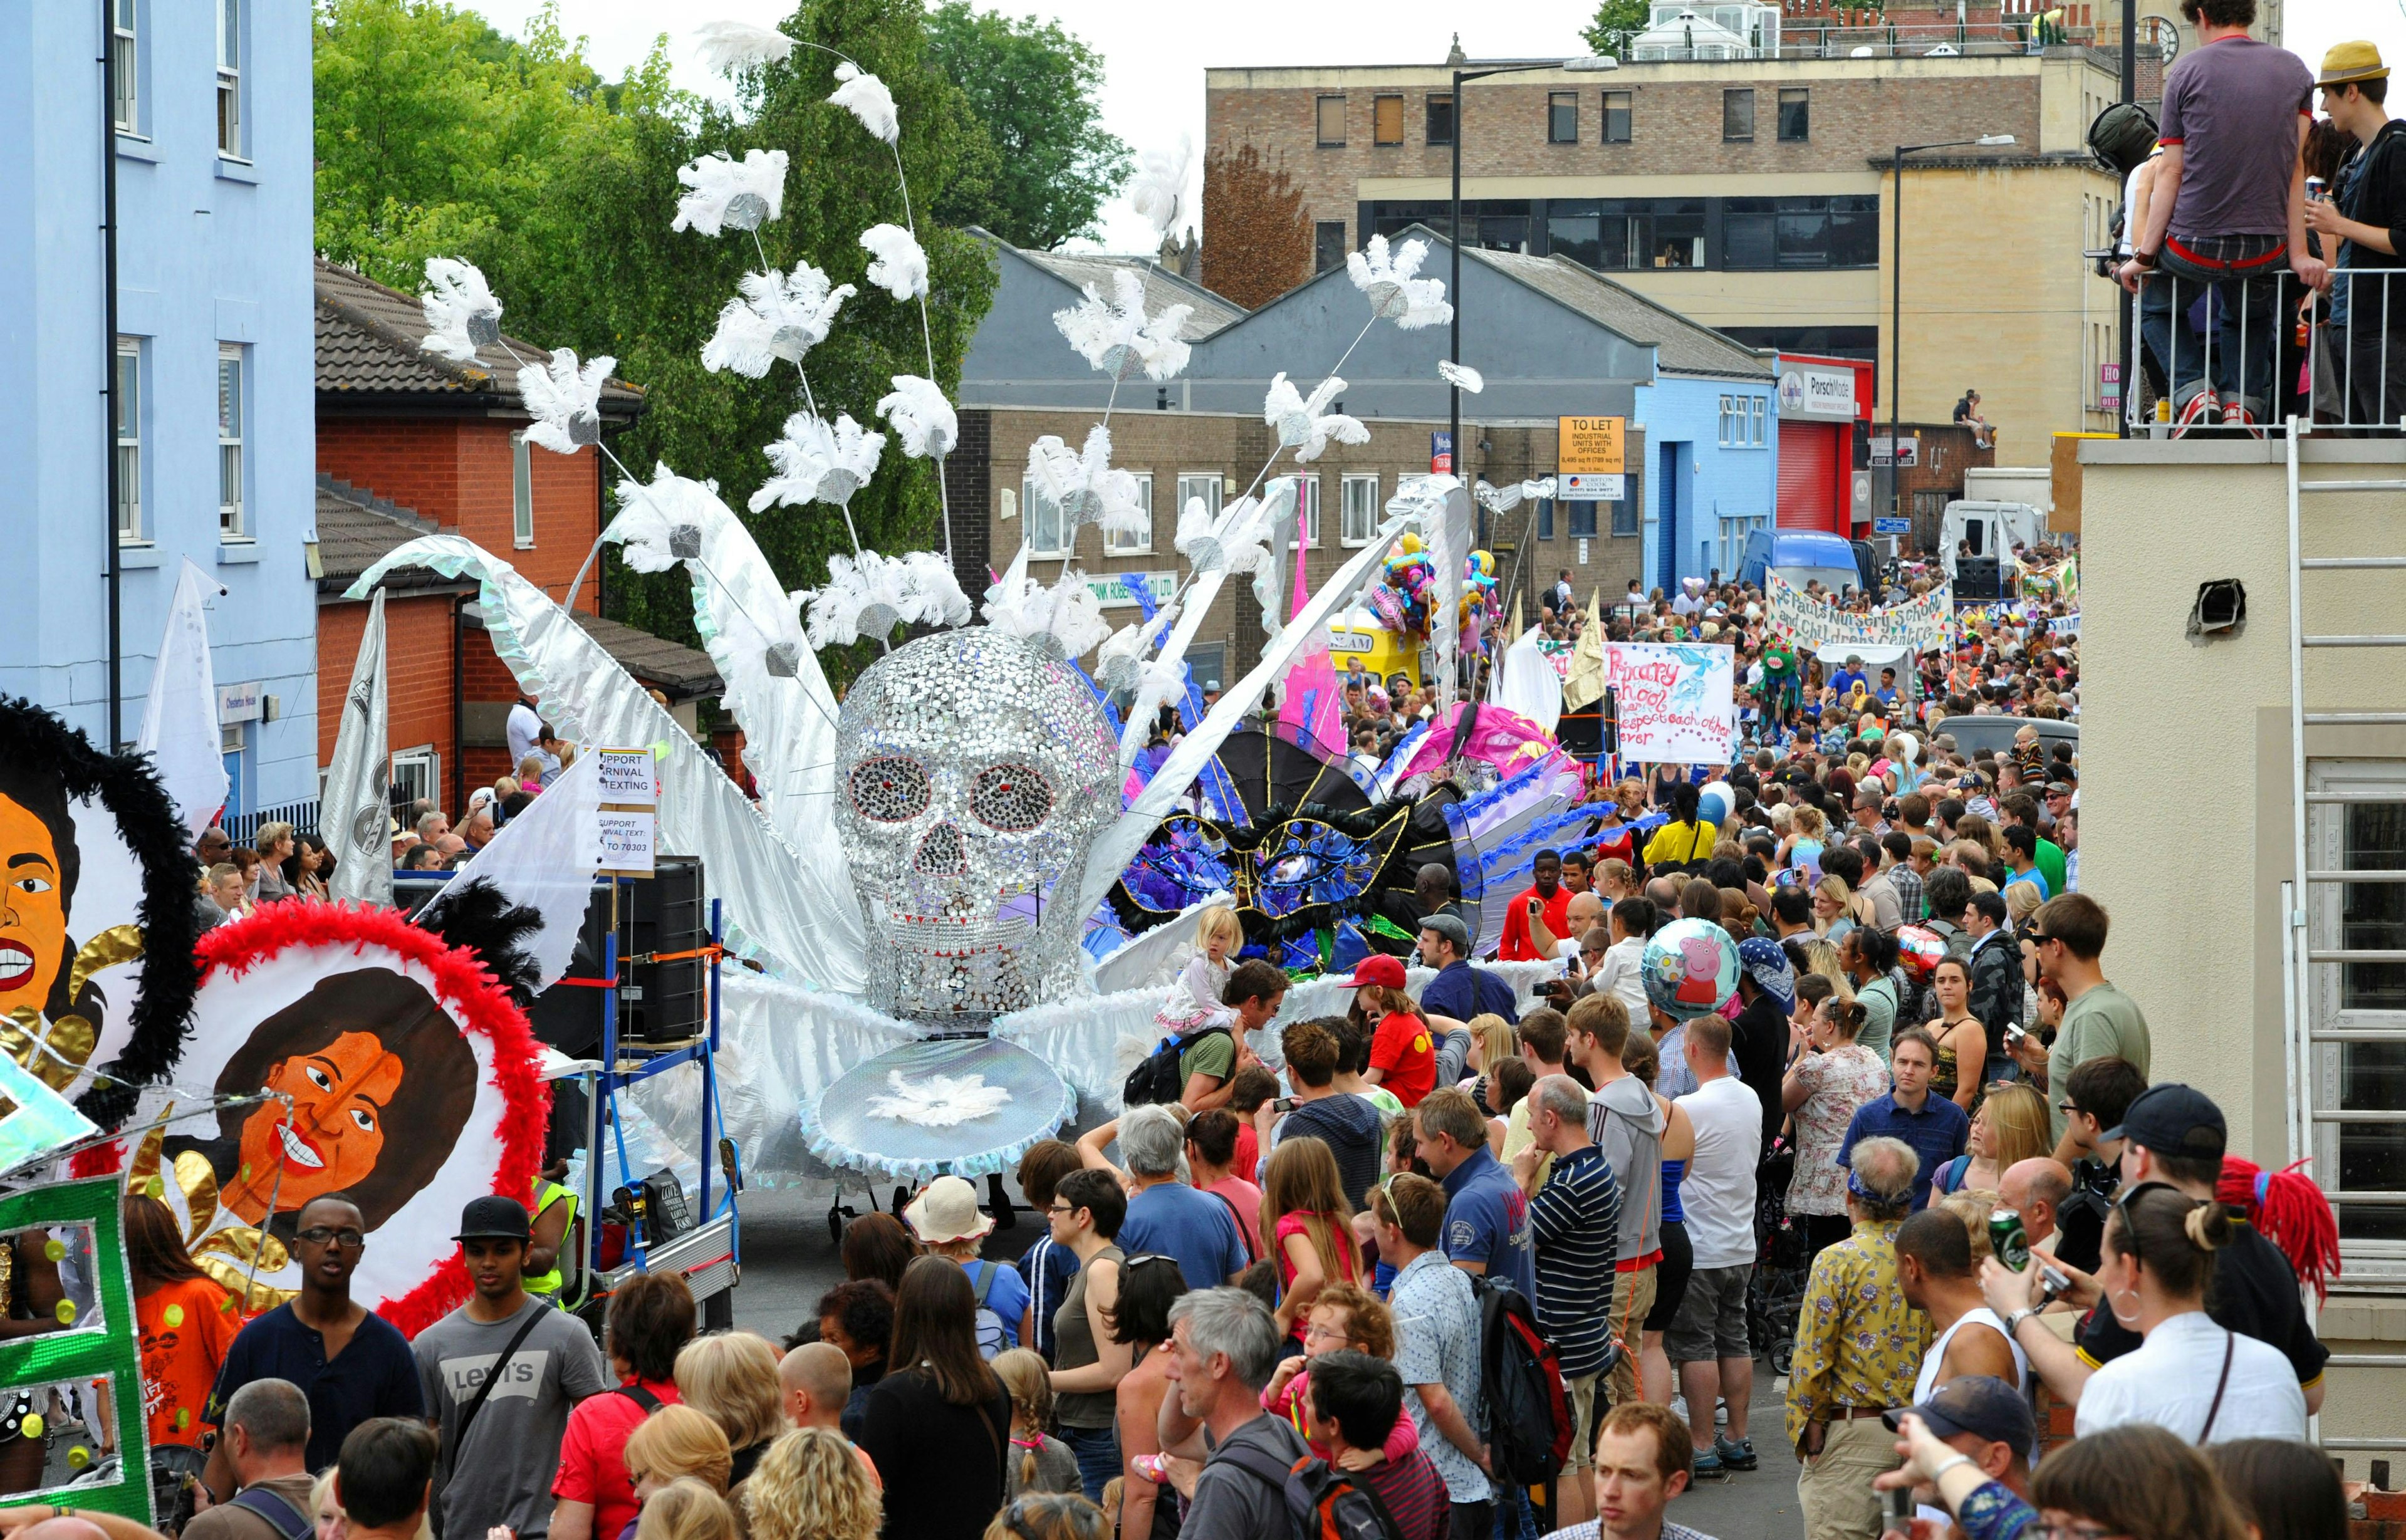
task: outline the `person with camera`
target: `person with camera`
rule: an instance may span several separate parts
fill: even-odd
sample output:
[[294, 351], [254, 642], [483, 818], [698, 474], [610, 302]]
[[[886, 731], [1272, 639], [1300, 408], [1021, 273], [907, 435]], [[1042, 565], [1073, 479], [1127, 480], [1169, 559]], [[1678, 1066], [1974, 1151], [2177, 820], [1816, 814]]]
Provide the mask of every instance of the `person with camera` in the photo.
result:
[[2104, 1130], [2120, 1126], [2130, 1104], [2147, 1090], [2143, 1074], [2126, 1060], [2112, 1056], [2090, 1059], [2073, 1071], [2056, 1095], [2055, 1108], [2063, 1120], [2066, 1142], [2077, 1154], [2070, 1166], [2071, 1192], [2057, 1214], [2059, 1259], [2082, 1272], [2093, 1272], [2100, 1263], [2103, 1222], [2120, 1182], [2120, 1140], [2107, 1137]]
[[1561, 883], [1562, 857], [1554, 849], [1538, 850], [1533, 860], [1531, 886], [1513, 898], [1507, 911], [1497, 955], [1499, 961], [1524, 961], [1554, 956], [1554, 942], [1562, 937], [1576, 934], [1570, 929], [1568, 912], [1572, 892]]
[[1887, 1414], [1881, 1420], [1899, 1435], [1896, 1448], [1904, 1464], [1874, 1480], [1874, 1488], [1885, 1495], [1883, 1536], [1911, 1534], [1916, 1520], [1944, 1526], [1950, 1521], [1978, 1540], [2015, 1540], [2040, 1519], [2031, 1501], [2035, 1423], [2029, 1398], [2001, 1378], [1985, 1375], [1962, 1375], [1946, 1380], [1907, 1410]]

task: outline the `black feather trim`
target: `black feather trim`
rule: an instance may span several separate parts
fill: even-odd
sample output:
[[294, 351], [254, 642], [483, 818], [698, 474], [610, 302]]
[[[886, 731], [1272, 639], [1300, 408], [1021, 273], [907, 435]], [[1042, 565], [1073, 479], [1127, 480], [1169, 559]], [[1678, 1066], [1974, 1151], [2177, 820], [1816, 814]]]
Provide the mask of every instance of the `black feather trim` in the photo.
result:
[[512, 904], [502, 891], [485, 879], [472, 875], [450, 883], [439, 901], [421, 911], [421, 924], [450, 945], [470, 949], [483, 961], [522, 1010], [538, 992], [539, 968], [527, 946], [545, 925], [541, 912], [531, 906]]

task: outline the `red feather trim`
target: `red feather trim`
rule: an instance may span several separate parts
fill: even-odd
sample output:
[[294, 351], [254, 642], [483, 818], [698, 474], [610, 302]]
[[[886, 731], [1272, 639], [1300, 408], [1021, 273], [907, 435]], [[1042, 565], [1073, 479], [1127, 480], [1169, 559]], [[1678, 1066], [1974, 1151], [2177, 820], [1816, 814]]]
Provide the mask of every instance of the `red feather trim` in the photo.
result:
[[[202, 987], [221, 968], [235, 978], [295, 947], [349, 947], [355, 956], [375, 947], [425, 969], [434, 979], [437, 996], [469, 1029], [491, 1042], [492, 1083], [502, 1093], [502, 1156], [491, 1192], [526, 1202], [541, 1166], [549, 1116], [550, 1088], [539, 1074], [540, 1049], [526, 1017], [474, 951], [450, 946], [393, 911], [287, 899], [205, 933], [195, 951], [203, 966]], [[377, 1312], [410, 1337], [465, 1301], [474, 1289], [456, 1247], [429, 1278], [402, 1297], [385, 1302]]]

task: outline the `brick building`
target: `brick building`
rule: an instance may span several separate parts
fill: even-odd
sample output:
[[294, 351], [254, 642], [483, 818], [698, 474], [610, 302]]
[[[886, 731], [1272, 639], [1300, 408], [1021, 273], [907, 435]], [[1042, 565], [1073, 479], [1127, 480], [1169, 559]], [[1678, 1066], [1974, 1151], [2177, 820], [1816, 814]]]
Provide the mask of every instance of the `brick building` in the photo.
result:
[[[424, 324], [417, 300], [320, 260], [316, 272], [318, 764], [329, 762], [368, 605], [343, 593], [376, 559], [418, 534], [455, 532], [510, 561], [521, 574], [563, 602], [602, 525], [603, 462], [598, 452], [563, 457], [527, 445], [514, 360], [502, 344], [486, 346], [473, 363], [457, 363], [419, 348]], [[473, 583], [454, 582], [421, 567], [385, 578], [392, 784], [460, 810], [469, 790], [508, 770], [503, 722], [519, 689], [484, 634]], [[690, 728], [694, 700], [720, 685], [707, 656], [602, 618], [599, 582], [589, 574], [574, 601], [578, 621], [638, 679], [668, 695]], [[605, 431], [631, 421], [644, 405], [641, 393], [614, 380], [601, 397]], [[545, 350], [512, 340], [518, 358], [538, 359]]]
[[1966, 385], [1980, 388], [2009, 458], [2044, 455], [2050, 431], [2112, 427], [2100, 403], [2100, 365], [2116, 358], [2116, 290], [2079, 255], [2103, 244], [2120, 188], [2084, 149], [2088, 123], [2120, 94], [2116, 55], [2085, 46], [1913, 45], [1870, 28], [1834, 58], [1786, 41], [1807, 35], [1792, 22], [1776, 57], [1649, 59], [1603, 73], [1541, 67], [1467, 84], [1461, 112], [1452, 99], [1451, 64], [1208, 69], [1202, 276], [1206, 286], [1253, 305], [1336, 264], [1370, 237], [1419, 223], [1444, 230], [1456, 132], [1463, 159], [1464, 245], [1576, 260], [1691, 319], [1754, 346], [1878, 361], [1874, 417], [1887, 419], [1898, 148], [2013, 134], [2012, 146], [1938, 149], [1905, 158], [1903, 276], [1903, 417], [1943, 421]]

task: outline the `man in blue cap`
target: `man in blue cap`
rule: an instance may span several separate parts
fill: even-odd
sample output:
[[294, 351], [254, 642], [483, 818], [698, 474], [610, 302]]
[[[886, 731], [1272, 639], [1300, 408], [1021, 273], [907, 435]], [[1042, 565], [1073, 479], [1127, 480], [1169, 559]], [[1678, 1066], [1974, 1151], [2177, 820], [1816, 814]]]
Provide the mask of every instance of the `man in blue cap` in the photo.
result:
[[2019, 1519], [1988, 1531], [1993, 1535], [2015, 1536], [2039, 1517], [2030, 1505], [2031, 1457], [2035, 1439], [2034, 1419], [2028, 1399], [2003, 1379], [1988, 1376], [1961, 1376], [1943, 1385], [1911, 1408], [1884, 1414], [1883, 1423], [1902, 1435], [1896, 1450], [1905, 1462], [1901, 1469], [1875, 1478], [1874, 1487], [1884, 1491], [1910, 1485], [1920, 1506], [1917, 1516], [1945, 1526], [1960, 1514], [1966, 1500], [1991, 1482], [2003, 1489], [2010, 1502], [1990, 1491], [1982, 1503], [2001, 1503]]

